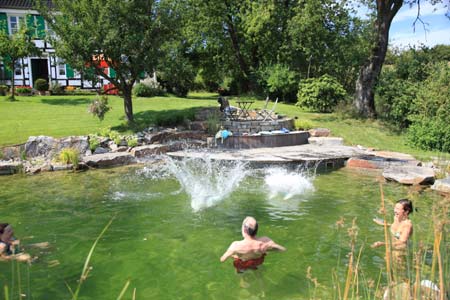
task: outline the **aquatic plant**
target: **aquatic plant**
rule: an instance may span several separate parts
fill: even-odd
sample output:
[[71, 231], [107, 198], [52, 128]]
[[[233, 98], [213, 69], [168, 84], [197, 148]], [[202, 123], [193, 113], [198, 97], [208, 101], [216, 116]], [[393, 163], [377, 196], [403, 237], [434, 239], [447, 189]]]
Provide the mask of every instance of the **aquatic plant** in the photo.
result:
[[63, 163], [68, 164], [72, 164], [74, 167], [75, 168], [78, 166], [79, 162], [80, 155], [77, 149], [73, 148], [66, 148], [62, 149], [59, 155], [59, 160]]

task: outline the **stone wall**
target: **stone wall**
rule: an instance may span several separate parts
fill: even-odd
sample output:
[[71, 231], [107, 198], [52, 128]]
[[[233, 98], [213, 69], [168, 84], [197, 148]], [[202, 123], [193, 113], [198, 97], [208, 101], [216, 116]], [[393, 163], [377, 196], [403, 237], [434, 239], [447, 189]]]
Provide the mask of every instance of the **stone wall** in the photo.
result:
[[256, 120], [246, 121], [231, 121], [233, 120], [222, 121], [221, 124], [224, 129], [231, 131], [235, 135], [241, 135], [245, 133], [251, 134], [255, 134], [262, 131], [269, 131], [281, 130], [283, 127], [291, 131], [294, 127], [294, 120], [291, 118], [285, 118], [272, 121], [260, 121]]

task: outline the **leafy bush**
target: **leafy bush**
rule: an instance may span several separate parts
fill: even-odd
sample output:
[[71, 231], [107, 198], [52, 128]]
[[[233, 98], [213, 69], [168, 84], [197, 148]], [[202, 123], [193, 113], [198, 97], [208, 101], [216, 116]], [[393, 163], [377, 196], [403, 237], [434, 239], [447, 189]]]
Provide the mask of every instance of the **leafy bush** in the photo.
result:
[[29, 86], [17, 86], [16, 88], [16, 92], [20, 94], [31, 94], [32, 92], [32, 88]]
[[52, 95], [61, 95], [65, 94], [64, 89], [57, 81], [52, 81], [54, 82], [51, 82], [49, 90]]
[[215, 112], [208, 115], [206, 120], [207, 128], [207, 132], [212, 135], [216, 133], [219, 130], [220, 126], [220, 114], [219, 114], [216, 112]]
[[328, 75], [324, 75], [319, 78], [312, 78], [301, 81], [299, 85], [299, 90], [297, 95], [298, 99], [297, 105], [314, 111], [323, 112], [332, 112], [336, 105], [341, 101], [345, 100], [346, 92], [342, 86], [335, 78]]
[[138, 144], [138, 140], [136, 136], [128, 136], [126, 137], [127, 145], [130, 147], [136, 147]]
[[412, 123], [408, 130], [408, 137], [409, 143], [420, 148], [430, 150], [437, 150], [445, 152], [450, 152], [450, 119], [449, 115], [450, 109], [450, 67], [445, 61], [434, 65], [430, 75], [423, 85], [418, 94], [415, 104], [417, 107], [417, 113], [411, 117]]
[[417, 108], [415, 104], [415, 100], [418, 92], [418, 84], [412, 83], [408, 80], [403, 80], [396, 77], [394, 71], [389, 70], [382, 73], [376, 89], [376, 105], [380, 118], [392, 124], [399, 129], [407, 128], [411, 123], [409, 116], [417, 111]]
[[75, 168], [78, 166], [79, 162], [79, 153], [77, 149], [71, 148], [63, 148], [59, 155], [59, 158], [62, 163], [69, 164], [73, 164], [74, 168]]
[[294, 122], [294, 126], [296, 130], [307, 130], [311, 129], [315, 127], [313, 123], [312, 122], [308, 120], [304, 120], [296, 119]]
[[45, 79], [39, 78], [34, 83], [34, 85], [35, 89], [41, 92], [44, 92], [48, 90], [49, 89], [49, 85], [47, 81]]
[[96, 148], [98, 148], [100, 144], [100, 138], [96, 135], [89, 135], [89, 147], [92, 152], [94, 152]]
[[8, 90], [8, 86], [4, 85], [0, 85], [0, 96], [5, 96], [7, 94]]
[[90, 105], [88, 109], [88, 112], [98, 117], [101, 121], [103, 120], [105, 115], [111, 108], [108, 104], [108, 96], [104, 95], [100, 97], [96, 97]]
[[154, 84], [140, 83], [136, 84], [133, 88], [133, 94], [138, 97], [152, 97], [157, 96], [164, 95], [164, 92], [157, 82]]
[[288, 66], [279, 64], [277, 64], [267, 68], [265, 71], [267, 78], [267, 82], [268, 92], [273, 95], [280, 97], [284, 100], [290, 98], [294, 98], [298, 88], [297, 81], [298, 83], [297, 77], [295, 72], [290, 70]]

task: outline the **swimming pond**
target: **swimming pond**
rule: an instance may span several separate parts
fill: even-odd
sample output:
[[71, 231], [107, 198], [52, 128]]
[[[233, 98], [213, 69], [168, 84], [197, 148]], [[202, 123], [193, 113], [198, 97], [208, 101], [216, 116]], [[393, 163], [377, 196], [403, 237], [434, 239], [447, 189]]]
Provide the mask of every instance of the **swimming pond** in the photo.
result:
[[[137, 299], [304, 299], [318, 291], [307, 275], [308, 266], [320, 285], [320, 293], [333, 297], [333, 273], [344, 283], [350, 242], [347, 231], [355, 217], [358, 228], [357, 249], [364, 247], [360, 260], [361, 268], [368, 280], [377, 280], [384, 265], [383, 249], [370, 249], [370, 243], [383, 239], [383, 230], [372, 222], [380, 207], [380, 188], [376, 176], [346, 169], [317, 174], [312, 170], [305, 171], [273, 167], [256, 170], [240, 164], [221, 165], [207, 160], [197, 161], [166, 161], [156, 165], [126, 167], [77, 173], [55, 173], [32, 176], [17, 175], [0, 178], [0, 221], [12, 223], [26, 250], [39, 258], [29, 267], [8, 262], [0, 262], [0, 284], [18, 292], [19, 288], [27, 296], [22, 299], [71, 299], [67, 285], [75, 288], [86, 257], [94, 241], [108, 222], [114, 217], [112, 224], [98, 244], [91, 261], [92, 269], [82, 287], [79, 299], [116, 299], [126, 282], [131, 280], [125, 299], [131, 299], [134, 288]], [[263, 266], [257, 271], [236, 274], [231, 261], [220, 263], [219, 258], [233, 240], [241, 239], [240, 228], [242, 220], [247, 215], [254, 216], [260, 224], [259, 235], [267, 235], [288, 249], [283, 253], [269, 253]], [[424, 239], [430, 232], [430, 205], [437, 196], [431, 192], [418, 192], [396, 184], [386, 183], [383, 187], [390, 219], [394, 200], [410, 195], [420, 210], [413, 217], [415, 239]], [[50, 247], [46, 249], [33, 248], [30, 244], [49, 241]], [[346, 227], [339, 229], [336, 223], [343, 218]]]

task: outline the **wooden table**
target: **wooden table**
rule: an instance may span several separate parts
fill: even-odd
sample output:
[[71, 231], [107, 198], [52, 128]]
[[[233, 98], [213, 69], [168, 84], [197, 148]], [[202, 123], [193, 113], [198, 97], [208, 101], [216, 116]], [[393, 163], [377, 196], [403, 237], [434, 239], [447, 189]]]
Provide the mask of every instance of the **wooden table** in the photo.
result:
[[240, 112], [238, 118], [246, 119], [246, 118], [250, 117], [249, 111], [251, 106], [254, 102], [255, 101], [236, 101], [241, 111]]

